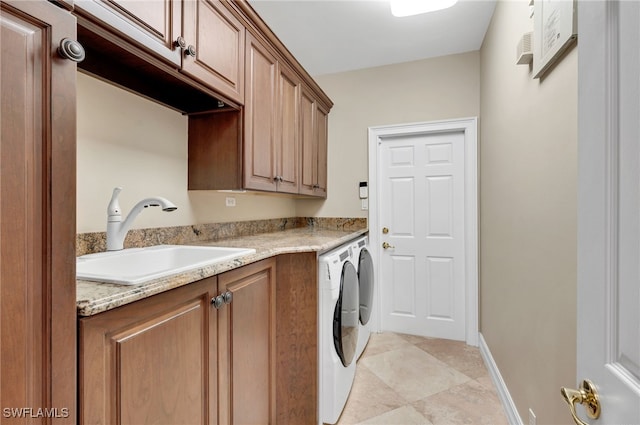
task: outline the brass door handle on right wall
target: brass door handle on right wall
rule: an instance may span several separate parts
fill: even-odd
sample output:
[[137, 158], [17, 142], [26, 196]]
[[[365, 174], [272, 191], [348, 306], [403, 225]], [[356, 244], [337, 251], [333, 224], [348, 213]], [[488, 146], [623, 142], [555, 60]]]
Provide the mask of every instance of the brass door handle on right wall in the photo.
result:
[[583, 380], [579, 389], [578, 390], [561, 387], [561, 393], [564, 399], [569, 406], [571, 414], [575, 423], [578, 425], [589, 425], [577, 416], [576, 409], [576, 404], [580, 404], [584, 405], [587, 411], [587, 415], [592, 419], [596, 419], [600, 416], [601, 408], [598, 395], [594, 384], [588, 380]]

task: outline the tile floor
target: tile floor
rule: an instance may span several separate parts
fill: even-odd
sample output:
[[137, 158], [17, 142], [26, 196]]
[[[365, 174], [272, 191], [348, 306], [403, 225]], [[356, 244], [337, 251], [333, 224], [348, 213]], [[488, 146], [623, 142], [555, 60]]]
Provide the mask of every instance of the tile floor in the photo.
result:
[[478, 425], [509, 425], [504, 411], [477, 347], [471, 347], [461, 342], [391, 333], [372, 334], [368, 344], [358, 363], [355, 380], [349, 399], [337, 425], [375, 424], [388, 425], [457, 425], [461, 424]]

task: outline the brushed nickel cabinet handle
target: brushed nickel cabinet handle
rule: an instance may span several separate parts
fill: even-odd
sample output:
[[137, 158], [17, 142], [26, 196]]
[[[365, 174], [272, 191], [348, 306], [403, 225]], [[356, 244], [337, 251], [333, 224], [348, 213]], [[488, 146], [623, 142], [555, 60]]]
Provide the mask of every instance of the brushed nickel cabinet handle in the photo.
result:
[[224, 298], [222, 295], [219, 295], [211, 299], [212, 306], [213, 305], [216, 309], [220, 309], [225, 303]]
[[231, 291], [228, 291], [223, 294], [222, 293], [223, 300], [225, 304], [229, 304], [231, 303], [233, 299], [233, 295]]
[[76, 62], [82, 62], [85, 58], [85, 51], [82, 45], [78, 41], [67, 38], [63, 38], [60, 43], [58, 50], [59, 55], [64, 58]]
[[179, 47], [181, 49], [186, 49], [187, 45], [186, 41], [182, 36], [178, 36], [175, 42], [174, 43], [175, 47]]

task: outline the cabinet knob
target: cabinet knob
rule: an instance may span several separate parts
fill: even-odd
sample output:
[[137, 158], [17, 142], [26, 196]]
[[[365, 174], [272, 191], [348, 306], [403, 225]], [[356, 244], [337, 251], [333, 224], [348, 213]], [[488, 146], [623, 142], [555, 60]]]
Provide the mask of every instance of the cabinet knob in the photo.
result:
[[193, 45], [189, 45], [186, 49], [185, 54], [189, 56], [195, 57], [196, 55], [196, 50], [194, 46]]
[[220, 309], [224, 304], [225, 303], [224, 298], [222, 295], [219, 295], [211, 299], [212, 306], [213, 305], [216, 309]]
[[223, 294], [222, 293], [223, 300], [225, 304], [229, 304], [232, 302], [233, 296], [232, 292], [230, 291], [228, 291]]
[[64, 58], [76, 62], [82, 62], [85, 58], [85, 51], [82, 45], [78, 41], [72, 40], [68, 38], [63, 38], [60, 43], [58, 50], [59, 55]]
[[185, 49], [187, 46], [186, 40], [181, 36], [178, 36], [174, 43], [175, 47], [179, 47], [181, 49]]

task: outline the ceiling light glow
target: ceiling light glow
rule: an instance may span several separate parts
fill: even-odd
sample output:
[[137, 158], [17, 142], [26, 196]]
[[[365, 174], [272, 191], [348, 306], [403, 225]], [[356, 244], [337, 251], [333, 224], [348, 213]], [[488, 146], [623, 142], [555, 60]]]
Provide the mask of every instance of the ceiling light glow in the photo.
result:
[[397, 17], [403, 17], [426, 13], [444, 9], [451, 7], [458, 2], [455, 0], [390, 0], [390, 5], [392, 14]]

